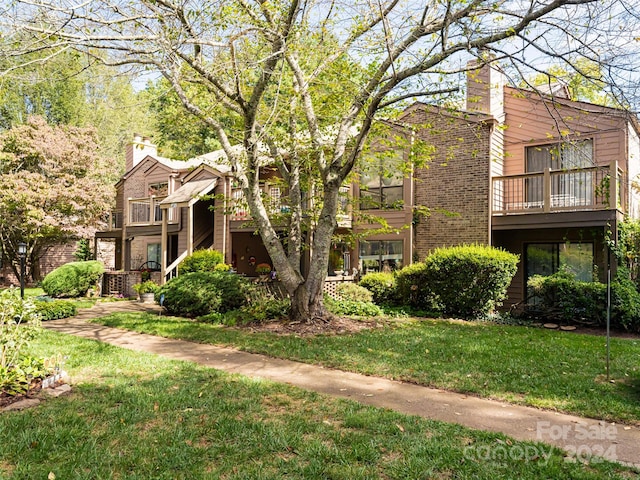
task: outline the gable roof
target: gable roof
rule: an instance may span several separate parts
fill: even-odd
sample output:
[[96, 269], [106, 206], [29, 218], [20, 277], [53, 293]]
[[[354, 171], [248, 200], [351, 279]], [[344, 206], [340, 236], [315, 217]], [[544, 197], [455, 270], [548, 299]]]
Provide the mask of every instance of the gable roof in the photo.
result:
[[197, 180], [190, 182], [188, 182], [167, 197], [159, 203], [160, 209], [166, 209], [172, 207], [181, 207], [190, 205], [197, 202], [202, 195], [206, 195], [214, 189], [217, 183], [217, 179], [211, 178], [212, 179]]

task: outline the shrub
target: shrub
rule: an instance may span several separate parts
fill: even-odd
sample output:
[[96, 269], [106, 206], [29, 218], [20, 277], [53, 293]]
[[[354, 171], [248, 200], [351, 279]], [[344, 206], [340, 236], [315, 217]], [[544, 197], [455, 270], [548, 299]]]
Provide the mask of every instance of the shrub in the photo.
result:
[[231, 273], [217, 272], [194, 272], [181, 275], [169, 281], [158, 290], [158, 296], [164, 295], [164, 301], [163, 306], [172, 314], [193, 317], [203, 316], [213, 312], [225, 312], [236, 309], [246, 304], [246, 298], [243, 288], [247, 281], [242, 277]]
[[147, 280], [140, 283], [134, 284], [132, 287], [136, 292], [139, 295], [146, 293], [157, 293], [160, 287], [153, 280]]
[[24, 369], [25, 363], [22, 351], [37, 334], [41, 331], [40, 320], [33, 302], [29, 299], [23, 301], [16, 289], [9, 289], [0, 292], [0, 386], [2, 391], [12, 394], [21, 393], [25, 390], [25, 380], [27, 380], [27, 374]]
[[85, 262], [70, 262], [54, 270], [47, 275], [42, 282], [42, 287], [49, 296], [56, 297], [77, 297], [86, 295], [89, 289], [95, 286], [100, 277], [104, 271], [104, 267], [100, 261], [87, 261]]
[[[606, 326], [607, 310], [607, 285], [597, 282], [585, 282], [577, 280], [573, 275], [567, 272], [561, 271], [549, 276], [535, 276], [529, 279], [528, 286], [533, 294], [539, 298], [540, 304], [535, 306], [535, 310], [543, 317], [568, 323], [588, 323], [602, 326]], [[621, 328], [632, 331], [640, 332], [640, 294], [636, 289], [633, 281], [629, 279], [627, 273], [622, 270], [611, 284], [611, 325], [615, 328]]]
[[10, 395], [18, 395], [27, 392], [33, 380], [46, 377], [48, 372], [44, 365], [44, 360], [31, 357], [22, 357], [15, 363], [9, 366], [4, 366], [0, 365], [0, 392], [6, 393]]
[[371, 317], [380, 316], [384, 314], [383, 310], [378, 306], [371, 302], [348, 300], [337, 300], [325, 295], [324, 303], [327, 309], [332, 313], [336, 315], [343, 315], [354, 316]]
[[518, 256], [495, 247], [479, 245], [468, 245], [435, 249], [426, 259], [424, 273], [421, 277], [432, 295], [434, 301], [444, 314], [464, 318], [472, 318], [486, 315], [506, 297], [506, 290], [517, 270]]
[[341, 300], [352, 301], [368, 302], [372, 302], [373, 298], [372, 293], [364, 287], [351, 282], [345, 282], [336, 284], [336, 293]]
[[35, 303], [36, 311], [39, 315], [42, 321], [52, 320], [72, 317], [77, 314], [77, 307], [73, 302], [65, 300], [56, 300], [52, 301], [36, 301]]
[[179, 266], [179, 275], [196, 272], [210, 272], [215, 270], [218, 264], [223, 264], [223, 254], [216, 250], [210, 250], [206, 249], [204, 250], [197, 250], [183, 260]]
[[279, 319], [287, 316], [291, 307], [291, 303], [289, 299], [273, 298], [268, 298], [260, 299], [242, 307], [237, 311], [235, 315], [228, 315], [223, 321], [230, 326], [235, 324], [246, 325], [253, 323], [261, 323], [270, 320]]
[[627, 330], [635, 332], [640, 332], [640, 294], [636, 288], [635, 282], [626, 275], [619, 274], [614, 282], [611, 283], [611, 324], [615, 327], [621, 327]]
[[223, 272], [228, 272], [231, 270], [232, 266], [228, 264], [224, 263], [218, 263], [220, 264], [216, 264], [214, 268], [214, 271]]
[[431, 309], [433, 306], [432, 295], [427, 280], [426, 264], [418, 262], [407, 266], [398, 271], [396, 275], [396, 287], [397, 297], [400, 304], [409, 306], [415, 309]]
[[393, 273], [383, 272], [375, 272], [373, 273], [369, 273], [362, 277], [359, 283], [360, 286], [364, 287], [372, 293], [373, 301], [374, 302], [379, 305], [394, 305], [397, 301], [396, 282], [396, 278]]

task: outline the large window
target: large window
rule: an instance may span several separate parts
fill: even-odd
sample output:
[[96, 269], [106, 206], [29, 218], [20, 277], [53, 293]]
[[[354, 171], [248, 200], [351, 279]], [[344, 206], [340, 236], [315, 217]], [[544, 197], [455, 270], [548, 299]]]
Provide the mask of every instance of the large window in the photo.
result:
[[[528, 173], [539, 173], [547, 169], [561, 171], [552, 175], [551, 184], [551, 196], [552, 206], [565, 206], [590, 205], [593, 201], [593, 172], [581, 170], [595, 165], [593, 157], [593, 144], [591, 140], [576, 141], [535, 146], [526, 148], [526, 169]], [[541, 175], [527, 179], [526, 191], [527, 201], [533, 204], [537, 203], [541, 205], [544, 199], [544, 179]]]
[[373, 272], [393, 271], [402, 268], [403, 264], [403, 240], [395, 241], [361, 241], [359, 253], [361, 264], [362, 274]]
[[360, 209], [364, 210], [369, 209], [375, 209], [398, 208], [403, 205], [403, 189], [404, 181], [402, 152], [388, 152], [379, 154], [374, 157], [365, 158], [360, 169]]
[[[594, 252], [592, 243], [567, 243], [550, 243], [530, 244], [525, 246], [526, 280], [535, 275], [549, 276], [560, 270], [566, 270], [574, 274], [579, 281], [593, 281]], [[528, 302], [532, 304], [538, 304], [541, 300], [532, 292], [528, 290]]]
[[578, 280], [585, 281], [593, 281], [594, 252], [592, 243], [567, 243], [550, 243], [528, 244], [525, 250], [527, 279], [534, 275], [541, 275], [546, 276], [551, 275], [561, 269], [567, 270], [575, 275]]

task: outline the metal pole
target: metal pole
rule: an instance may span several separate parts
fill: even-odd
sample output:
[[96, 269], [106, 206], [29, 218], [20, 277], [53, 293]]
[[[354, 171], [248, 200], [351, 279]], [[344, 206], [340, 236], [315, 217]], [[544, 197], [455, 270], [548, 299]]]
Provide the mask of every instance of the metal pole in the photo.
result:
[[610, 379], [610, 327], [611, 305], [611, 274], [610, 255], [610, 251], [608, 248], [607, 257], [608, 261], [607, 282], [607, 306], [606, 329], [606, 376], [608, 382]]
[[24, 291], [25, 285], [24, 281], [25, 273], [25, 255], [23, 254], [21, 255], [20, 256], [20, 268], [21, 272], [20, 277], [20, 289], [21, 299], [24, 299]]

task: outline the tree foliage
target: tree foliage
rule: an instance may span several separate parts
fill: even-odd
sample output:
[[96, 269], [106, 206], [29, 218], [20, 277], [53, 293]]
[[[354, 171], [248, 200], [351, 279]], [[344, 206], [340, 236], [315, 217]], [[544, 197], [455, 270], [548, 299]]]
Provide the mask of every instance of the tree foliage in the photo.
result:
[[116, 177], [115, 164], [99, 156], [95, 131], [83, 128], [48, 125], [42, 117], [31, 117], [27, 124], [14, 127], [0, 135], [0, 181], [3, 186], [3, 193], [0, 197], [0, 239], [3, 259], [12, 260], [16, 274], [17, 245], [21, 242], [27, 243], [27, 276], [31, 274], [28, 266], [36, 266], [38, 259], [48, 246], [74, 238], [85, 238], [93, 236], [94, 230], [100, 226], [103, 214], [108, 208], [113, 195], [111, 185]]
[[[71, 48], [112, 65], [136, 65], [159, 72], [187, 111], [209, 127], [226, 153], [278, 275], [292, 297], [292, 320], [310, 320], [324, 316], [322, 291], [337, 214], [340, 188], [357, 165], [376, 120], [399, 102], [422, 97], [435, 98], [458, 89], [459, 74], [465, 71], [468, 59], [501, 60], [507, 70], [519, 72], [521, 79], [553, 62], [569, 62], [582, 57], [598, 61], [609, 78], [632, 71], [637, 41], [631, 34], [634, 8], [625, 8], [623, 1], [561, 0], [488, 2], [481, 0], [378, 1], [292, 0], [273, 2], [246, 0], [196, 0], [88, 1], [78, 4], [63, 0], [16, 1], [0, 22], [9, 37], [34, 38], [13, 56], [29, 52], [34, 42], [54, 55]], [[261, 191], [259, 170], [268, 164], [278, 169], [289, 198], [285, 243], [279, 234], [282, 217], [272, 222]], [[301, 269], [301, 260], [306, 251], [310, 257], [308, 272]], [[622, 57], [629, 62], [620, 68], [613, 63]]]
[[[67, 50], [51, 57], [45, 52], [39, 50], [30, 53], [20, 60], [0, 55], [0, 65], [6, 74], [0, 76], [0, 130], [7, 130], [27, 122], [30, 116], [42, 116], [50, 125], [64, 125], [95, 128], [98, 142], [104, 155], [115, 159], [122, 157], [120, 163], [124, 165], [124, 147], [131, 139], [132, 132], [156, 133], [149, 112], [150, 101], [144, 92], [135, 92], [132, 83], [132, 76], [113, 67], [107, 67], [90, 56], [74, 50]], [[0, 42], [0, 50], [19, 48], [20, 42], [4, 43]]]

